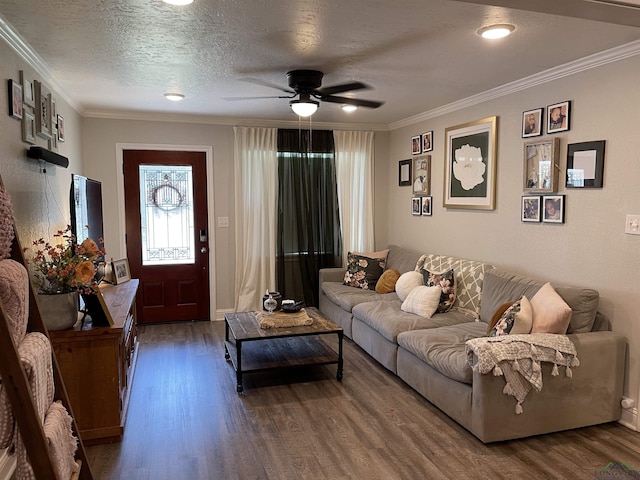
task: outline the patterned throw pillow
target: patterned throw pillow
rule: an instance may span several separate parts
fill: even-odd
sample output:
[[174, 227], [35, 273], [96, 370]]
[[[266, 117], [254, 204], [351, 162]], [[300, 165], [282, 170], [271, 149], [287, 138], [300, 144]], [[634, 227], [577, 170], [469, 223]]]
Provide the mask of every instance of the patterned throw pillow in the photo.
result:
[[375, 290], [377, 293], [384, 294], [394, 292], [397, 281], [400, 276], [400, 272], [394, 269], [390, 269], [383, 272], [376, 285]]
[[519, 334], [527, 334], [531, 332], [533, 320], [532, 306], [525, 295], [506, 309], [489, 334], [490, 337]]
[[433, 273], [424, 269], [420, 271], [422, 273], [425, 285], [430, 287], [435, 286], [441, 287], [442, 291], [440, 301], [437, 310], [438, 313], [443, 313], [449, 311], [453, 306], [456, 296], [456, 280], [453, 268], [441, 273]]
[[348, 255], [347, 269], [345, 273], [343, 284], [366, 290], [375, 290], [376, 285], [385, 268], [386, 261], [386, 257], [373, 258], [360, 254], [349, 252]]

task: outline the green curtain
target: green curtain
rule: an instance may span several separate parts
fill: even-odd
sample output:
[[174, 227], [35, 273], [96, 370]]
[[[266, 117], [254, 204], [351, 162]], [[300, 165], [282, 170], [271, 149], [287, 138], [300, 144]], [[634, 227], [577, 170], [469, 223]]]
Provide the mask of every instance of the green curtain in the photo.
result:
[[278, 289], [284, 298], [304, 301], [306, 306], [318, 306], [319, 292], [319, 269], [341, 266], [342, 249], [337, 192], [333, 133], [329, 131], [306, 131], [290, 129], [279, 129], [277, 137], [278, 163], [278, 191], [276, 276]]

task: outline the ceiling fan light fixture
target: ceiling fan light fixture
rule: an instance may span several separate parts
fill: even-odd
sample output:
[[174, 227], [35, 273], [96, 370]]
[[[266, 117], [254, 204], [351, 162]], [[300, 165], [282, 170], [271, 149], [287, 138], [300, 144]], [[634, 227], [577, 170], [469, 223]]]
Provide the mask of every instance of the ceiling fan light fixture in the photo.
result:
[[290, 106], [294, 113], [301, 117], [308, 117], [314, 114], [318, 108], [319, 102], [312, 100], [290, 100]]
[[184, 94], [171, 92], [166, 92], [168, 93], [164, 93], [165, 98], [171, 101], [177, 102], [182, 100], [186, 97], [185, 96]]
[[180, 6], [192, 4], [194, 0], [162, 0], [167, 4]]
[[341, 106], [342, 110], [348, 113], [350, 113], [356, 111], [358, 107], [355, 105], [345, 104]]
[[511, 34], [515, 30], [515, 26], [510, 24], [496, 24], [481, 28], [477, 33], [484, 38], [489, 39], [496, 39], [503, 38]]

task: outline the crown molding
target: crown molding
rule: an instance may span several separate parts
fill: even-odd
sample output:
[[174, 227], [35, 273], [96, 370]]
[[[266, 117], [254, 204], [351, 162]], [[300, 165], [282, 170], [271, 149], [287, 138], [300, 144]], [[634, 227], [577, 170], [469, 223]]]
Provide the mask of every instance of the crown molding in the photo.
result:
[[62, 98], [76, 111], [81, 112], [83, 108], [79, 102], [66, 92], [62, 85], [56, 80], [52, 72], [43, 60], [6, 20], [0, 16], [0, 36], [16, 54], [26, 62], [41, 78], [42, 82], [46, 84], [50, 89], [55, 91], [58, 96]]
[[585, 57], [538, 73], [524, 78], [451, 103], [411, 117], [389, 124], [389, 129], [393, 130], [464, 109], [520, 91], [563, 78], [581, 72], [615, 62], [640, 54], [640, 40], [633, 42]]
[[389, 131], [388, 126], [381, 124], [364, 124], [303, 121], [299, 122], [295, 120], [289, 121], [262, 119], [253, 119], [230, 117], [219, 117], [203, 115], [192, 115], [168, 113], [123, 111], [101, 110], [88, 110], [83, 113], [83, 118], [94, 118], [120, 120], [151, 121], [158, 122], [183, 123], [238, 126], [285, 128], [311, 127], [316, 129]]

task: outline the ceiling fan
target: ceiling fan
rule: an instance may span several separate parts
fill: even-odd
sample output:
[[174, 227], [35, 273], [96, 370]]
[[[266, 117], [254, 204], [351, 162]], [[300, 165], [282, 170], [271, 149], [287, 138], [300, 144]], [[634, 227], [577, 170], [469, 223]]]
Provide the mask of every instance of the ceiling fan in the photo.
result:
[[370, 88], [361, 82], [352, 82], [321, 88], [324, 72], [302, 69], [287, 72], [289, 89], [256, 79], [244, 79], [248, 81], [280, 90], [288, 95], [264, 97], [227, 97], [226, 100], [239, 100], [263, 98], [299, 98], [289, 101], [292, 111], [302, 117], [311, 116], [318, 108], [320, 101], [367, 108], [379, 108], [384, 102], [339, 96], [335, 94]]

